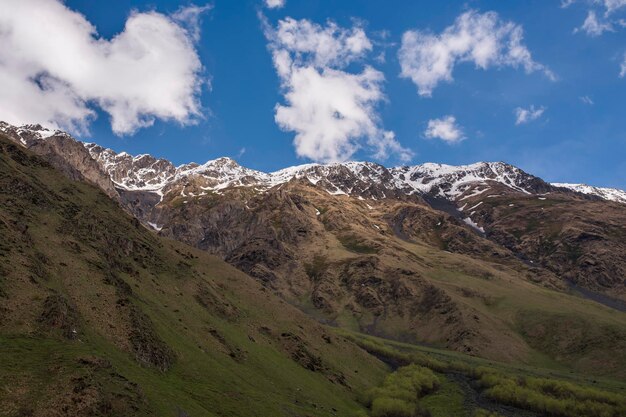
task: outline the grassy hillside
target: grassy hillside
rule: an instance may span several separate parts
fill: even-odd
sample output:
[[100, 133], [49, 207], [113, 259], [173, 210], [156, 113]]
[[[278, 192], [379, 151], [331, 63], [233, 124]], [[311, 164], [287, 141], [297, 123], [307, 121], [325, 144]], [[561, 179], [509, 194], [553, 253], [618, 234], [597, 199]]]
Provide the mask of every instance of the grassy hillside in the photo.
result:
[[356, 401], [357, 394], [383, 381], [386, 366], [351, 342], [323, 328], [252, 279], [218, 259], [184, 245], [155, 236], [124, 212], [101, 191], [82, 183], [69, 181], [46, 163], [7, 140], [0, 138], [0, 329], [0, 415], [5, 416], [316, 416], [351, 415], [364, 407]]

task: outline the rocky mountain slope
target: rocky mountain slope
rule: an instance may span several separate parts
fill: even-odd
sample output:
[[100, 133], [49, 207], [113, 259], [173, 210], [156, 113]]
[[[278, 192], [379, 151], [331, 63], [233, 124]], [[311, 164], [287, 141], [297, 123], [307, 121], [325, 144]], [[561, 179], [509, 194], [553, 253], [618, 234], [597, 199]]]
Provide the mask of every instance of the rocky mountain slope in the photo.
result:
[[[431, 344], [493, 359], [529, 363], [541, 358], [585, 371], [614, 375], [623, 373], [625, 335], [624, 304], [624, 252], [626, 224], [623, 205], [547, 183], [505, 163], [481, 163], [460, 167], [432, 164], [389, 169], [374, 163], [311, 164], [267, 174], [248, 169], [227, 158], [177, 167], [148, 155], [132, 156], [85, 143], [80, 158], [66, 158], [62, 150], [51, 160], [62, 169], [76, 166], [76, 160], [92, 160], [97, 166], [81, 164], [83, 179], [97, 184], [109, 178], [119, 203], [142, 222], [161, 234], [218, 256], [260, 281], [264, 286], [319, 321], [399, 340]], [[16, 143], [27, 135], [4, 128]], [[45, 147], [26, 142], [25, 146], [37, 152]], [[60, 133], [37, 141], [59, 140]]]
[[0, 322], [0, 416], [239, 416], [350, 415], [364, 409], [356, 400], [357, 394], [378, 383], [386, 370], [383, 364], [347, 340], [337, 336], [279, 298], [262, 285], [213, 256], [174, 241], [163, 239], [141, 225], [101, 191], [87, 183], [69, 180], [45, 160], [0, 136]]

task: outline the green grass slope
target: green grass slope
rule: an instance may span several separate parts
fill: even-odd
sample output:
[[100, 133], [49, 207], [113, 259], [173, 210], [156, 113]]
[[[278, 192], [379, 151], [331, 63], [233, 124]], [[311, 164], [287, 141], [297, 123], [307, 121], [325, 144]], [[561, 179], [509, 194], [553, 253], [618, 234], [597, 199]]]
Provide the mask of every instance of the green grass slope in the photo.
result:
[[125, 213], [102, 192], [89, 185], [68, 180], [42, 160], [0, 136], [0, 415], [8, 416], [347, 416], [364, 409], [357, 399], [358, 394], [382, 382], [386, 366], [348, 340], [325, 329], [245, 275], [216, 258], [182, 244], [157, 237]]

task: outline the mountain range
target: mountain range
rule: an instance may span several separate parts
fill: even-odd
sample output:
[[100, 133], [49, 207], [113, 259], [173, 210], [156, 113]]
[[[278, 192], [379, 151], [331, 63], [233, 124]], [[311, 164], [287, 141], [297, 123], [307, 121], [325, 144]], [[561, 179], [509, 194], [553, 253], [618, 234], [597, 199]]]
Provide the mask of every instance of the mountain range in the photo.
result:
[[[104, 335], [109, 324], [117, 328], [106, 337], [112, 349], [131, 352], [152, 367], [169, 369], [173, 360], [156, 334], [166, 334], [165, 346], [178, 337], [187, 345], [190, 336], [175, 327], [176, 313], [193, 322], [204, 302], [223, 325], [185, 324], [191, 331], [207, 331], [219, 350], [236, 359], [245, 354], [237, 349], [249, 329], [246, 351], [252, 352], [249, 341], [265, 337], [276, 359], [286, 354], [302, 366], [348, 391], [368, 385], [365, 380], [348, 378], [343, 357], [333, 360], [330, 345], [341, 343], [343, 355], [360, 355], [348, 340], [326, 342], [325, 329], [330, 328], [461, 353], [497, 362], [543, 367], [619, 379], [626, 378], [626, 191], [571, 184], [552, 184], [504, 162], [481, 162], [460, 167], [433, 163], [391, 168], [369, 162], [303, 165], [267, 173], [245, 168], [228, 158], [176, 166], [167, 160], [145, 155], [133, 156], [75, 140], [70, 134], [33, 125], [17, 127], [0, 122], [5, 152], [13, 171], [2, 176], [12, 187], [5, 207], [18, 207], [1, 224], [10, 225], [16, 237], [24, 222], [42, 230], [36, 245], [23, 242], [20, 250], [35, 282], [22, 302], [2, 307], [12, 312], [3, 330], [19, 331], [42, 324], [29, 315], [38, 299], [50, 304], [52, 319], [69, 338], [73, 337], [73, 317], [89, 317], [93, 334]], [[57, 293], [39, 288], [46, 281], [36, 277], [49, 261], [71, 254], [82, 259], [71, 272], [116, 270], [118, 278], [103, 275], [116, 310], [120, 320], [104, 319], [80, 297], [82, 288], [74, 288], [56, 298]], [[185, 264], [193, 265], [192, 283], [166, 278], [162, 287], [153, 279], [163, 267], [172, 277]], [[358, 362], [370, 368], [372, 381], [379, 379], [384, 365], [364, 356]], [[342, 406], [329, 405], [318, 415], [332, 415], [331, 409], [354, 409], [353, 398], [341, 391]], [[221, 274], [205, 298], [200, 277], [204, 272], [213, 276]], [[251, 323], [231, 321], [232, 305]], [[26, 213], [38, 206], [36, 220], [20, 220], [19, 212]], [[139, 287], [137, 296], [127, 296], [125, 282]], [[321, 386], [304, 408], [316, 403], [326, 388]], [[58, 278], [71, 289], [75, 284], [59, 269]], [[49, 248], [42, 242], [68, 228]], [[132, 334], [138, 327], [145, 330], [136, 347]], [[287, 316], [300, 317], [300, 331], [292, 327]], [[15, 180], [33, 170], [39, 172], [28, 181]], [[175, 343], [178, 356], [194, 355]], [[274, 317], [286, 330], [258, 317]], [[47, 220], [45, 206], [61, 220]], [[190, 396], [184, 407], [200, 407]], [[50, 250], [68, 252], [62, 256], [44, 253]], [[46, 175], [56, 178], [53, 185], [46, 185]], [[83, 247], [83, 242], [95, 242], [86, 253]], [[103, 198], [92, 196], [90, 189], [99, 190]], [[164, 394], [154, 387], [149, 396]], [[122, 237], [131, 232], [132, 244]]]
[[[230, 158], [224, 157], [208, 161], [203, 164], [192, 163], [176, 166], [166, 159], [156, 158], [148, 154], [133, 156], [125, 152], [118, 153], [93, 143], [82, 143], [91, 156], [110, 177], [116, 187], [125, 191], [145, 191], [163, 195], [188, 178], [204, 181], [203, 191], [218, 191], [229, 187], [248, 186], [264, 190], [285, 183], [294, 178], [305, 178], [335, 195], [343, 194], [366, 198], [386, 198], [388, 192], [390, 196], [413, 195], [430, 195], [458, 201], [464, 192], [477, 183], [498, 183], [517, 191], [533, 194], [541, 194], [551, 190], [568, 190], [610, 201], [626, 203], [626, 191], [613, 188], [591, 186], [584, 184], [554, 183], [548, 184], [514, 166], [501, 162], [481, 162], [469, 165], [454, 166], [434, 163], [390, 168], [371, 162], [353, 162], [329, 164], [307, 164], [286, 168], [270, 173], [266, 173], [242, 167]], [[73, 138], [65, 132], [45, 128], [39, 125], [12, 126], [0, 121], [0, 131], [10, 135], [28, 148], [40, 141], [53, 137]]]

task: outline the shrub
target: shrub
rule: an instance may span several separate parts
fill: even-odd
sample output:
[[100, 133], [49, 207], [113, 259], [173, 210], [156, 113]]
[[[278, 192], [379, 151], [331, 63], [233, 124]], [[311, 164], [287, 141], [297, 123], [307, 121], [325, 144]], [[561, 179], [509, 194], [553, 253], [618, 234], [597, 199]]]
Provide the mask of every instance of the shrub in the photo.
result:
[[567, 417], [571, 416], [586, 417], [617, 417], [626, 415], [626, 400], [619, 395], [581, 387], [566, 382], [537, 378], [512, 378], [491, 372], [484, 372], [480, 378], [480, 384], [487, 388], [485, 392], [486, 396], [496, 401], [551, 416]]
[[412, 417], [425, 414], [418, 406], [418, 399], [424, 395], [435, 390], [439, 385], [439, 379], [430, 369], [413, 364], [398, 369], [397, 371], [387, 376], [382, 386], [370, 390], [368, 404], [371, 408], [373, 417]]

